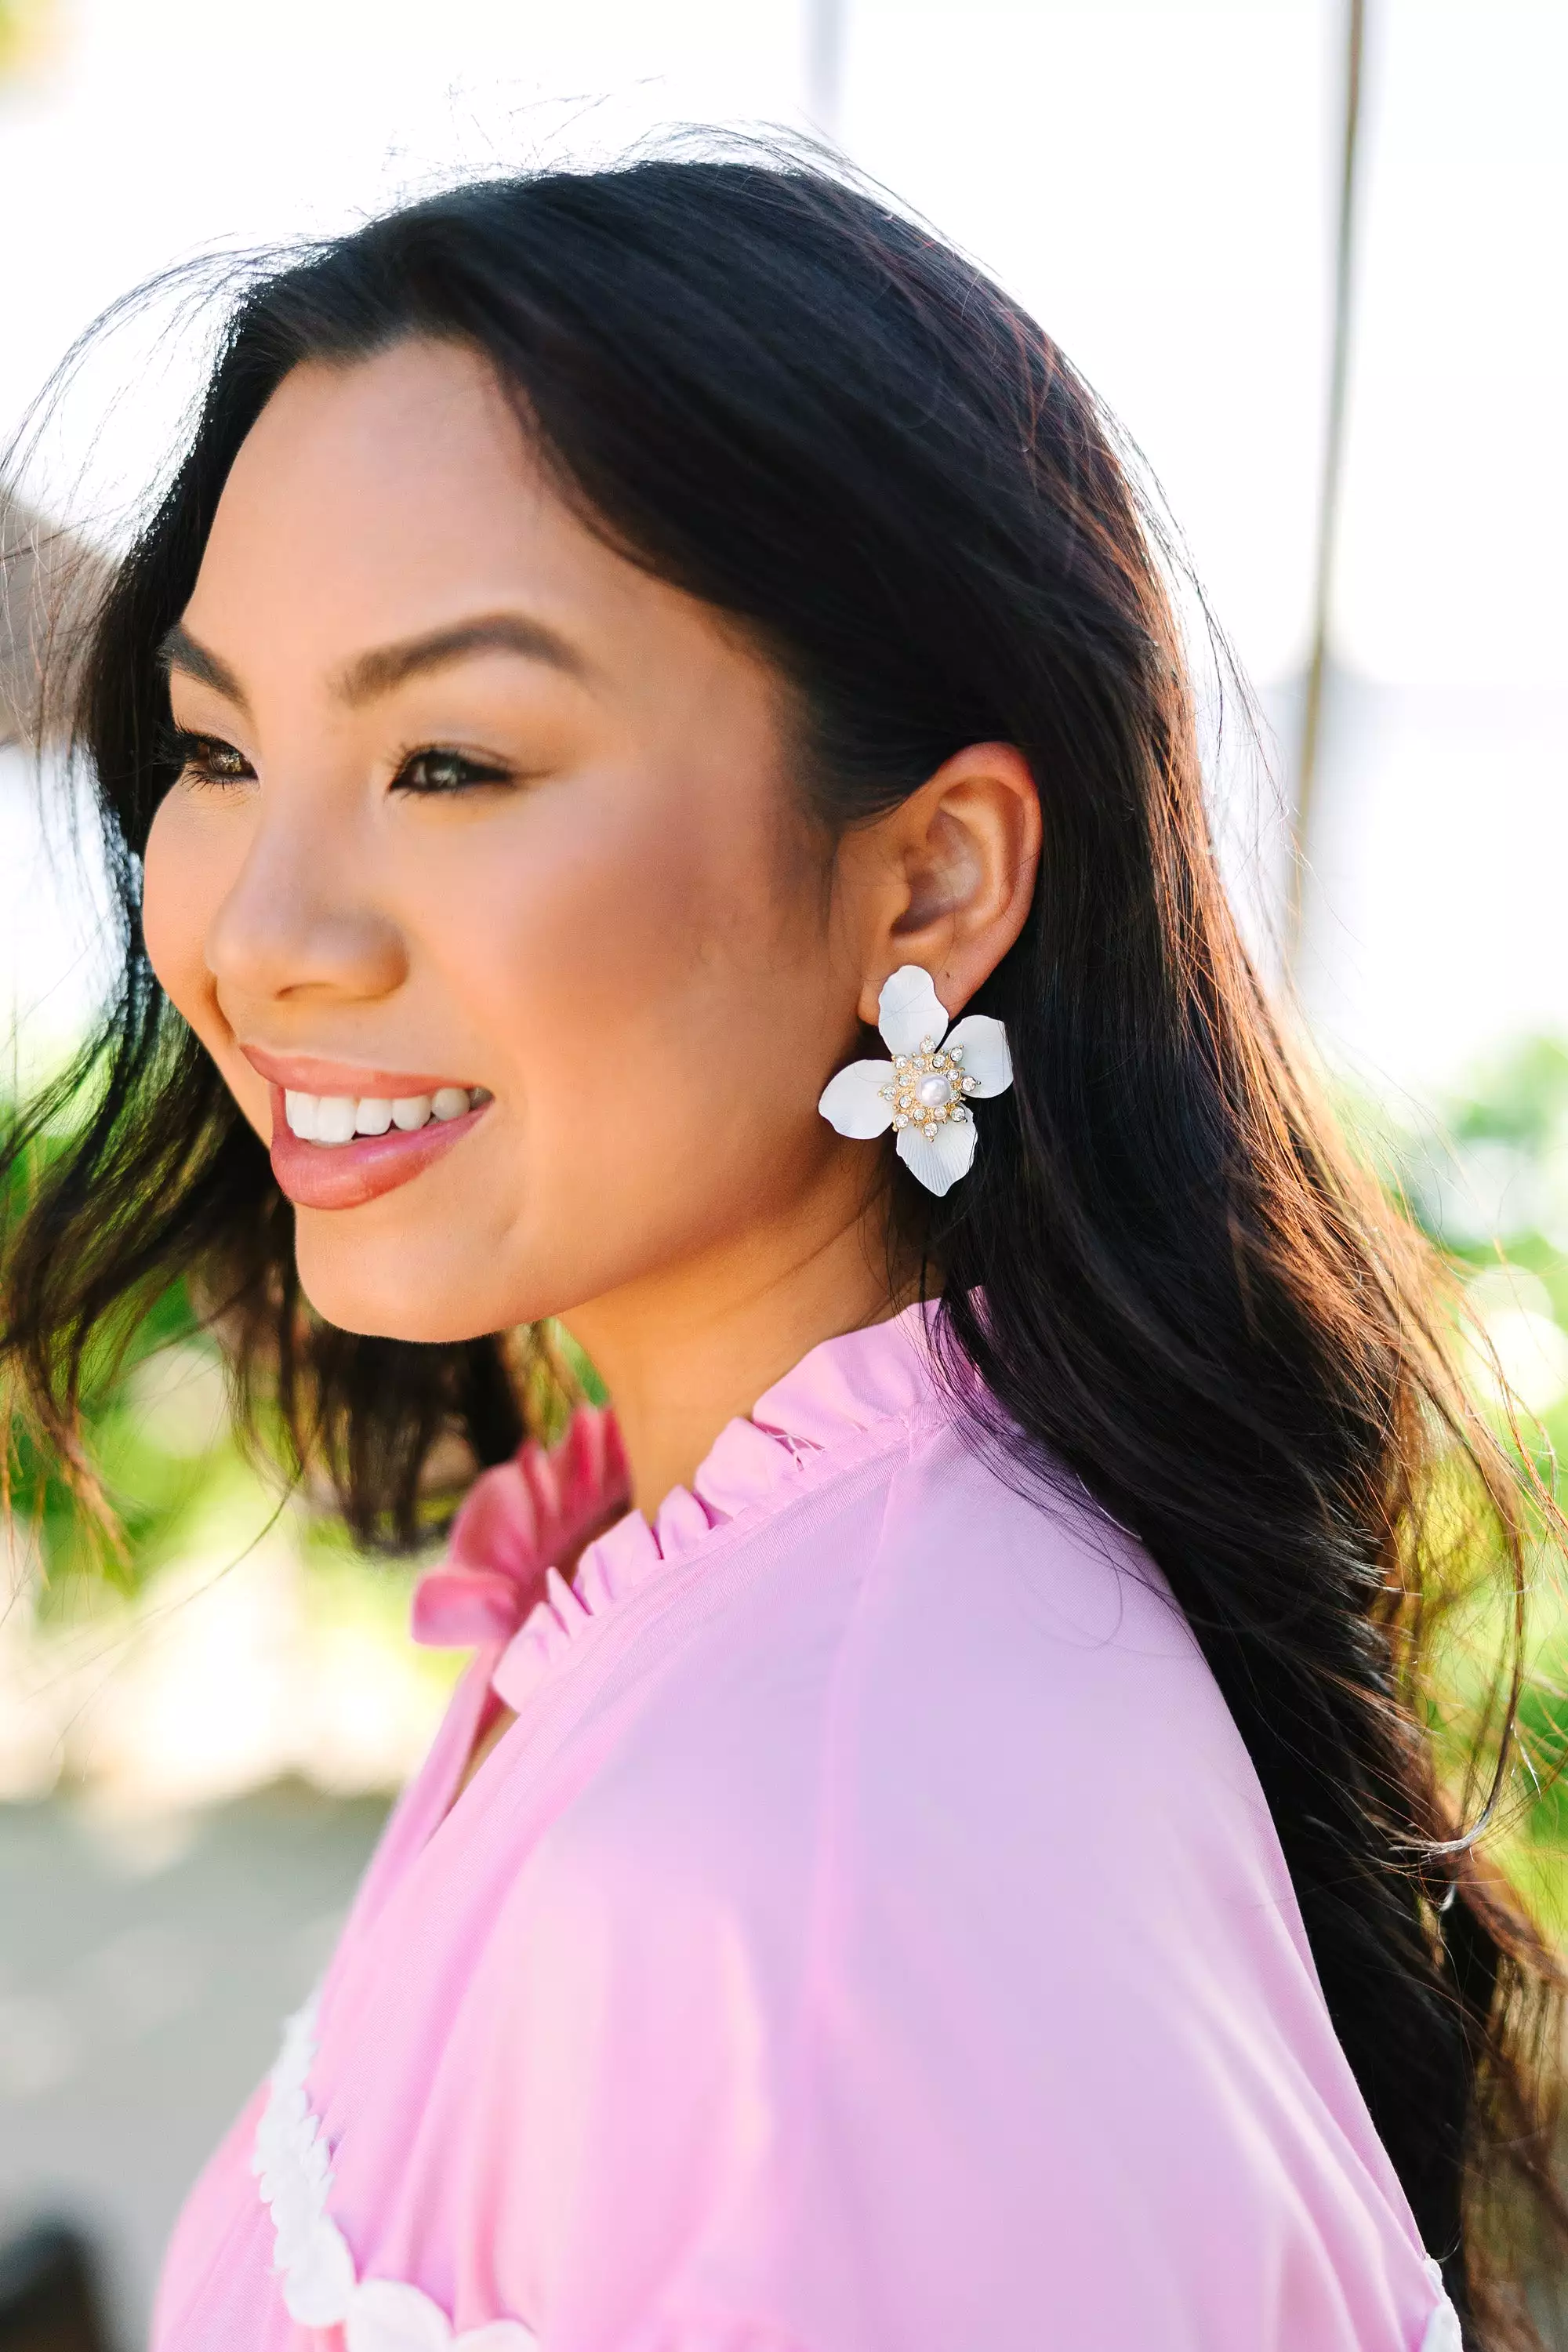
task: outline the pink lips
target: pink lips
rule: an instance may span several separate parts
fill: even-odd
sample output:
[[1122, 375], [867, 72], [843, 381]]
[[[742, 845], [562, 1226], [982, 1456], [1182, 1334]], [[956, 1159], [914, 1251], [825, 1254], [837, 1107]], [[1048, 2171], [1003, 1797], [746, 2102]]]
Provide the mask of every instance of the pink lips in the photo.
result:
[[362, 1205], [411, 1181], [468, 1135], [490, 1106], [489, 1099], [453, 1119], [434, 1120], [410, 1133], [394, 1129], [383, 1135], [359, 1137], [344, 1145], [324, 1146], [296, 1136], [287, 1123], [285, 1089], [318, 1094], [339, 1093], [395, 1098], [435, 1092], [448, 1079], [331, 1063], [311, 1057], [277, 1056], [253, 1046], [245, 1046], [246, 1059], [268, 1081], [271, 1104], [271, 1165], [282, 1192], [298, 1205], [330, 1211]]

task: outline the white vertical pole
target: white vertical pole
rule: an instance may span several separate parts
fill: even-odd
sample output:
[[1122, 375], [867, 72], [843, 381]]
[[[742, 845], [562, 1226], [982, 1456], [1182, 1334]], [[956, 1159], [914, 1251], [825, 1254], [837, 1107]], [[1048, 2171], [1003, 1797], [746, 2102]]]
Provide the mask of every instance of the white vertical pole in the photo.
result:
[[1290, 970], [1298, 965], [1320, 766], [1330, 656], [1332, 583], [1340, 513], [1353, 304], [1357, 186], [1367, 0], [1344, 0], [1344, 83], [1331, 354], [1326, 432], [1321, 480], [1311, 640], [1295, 774], [1291, 856], [1285, 930], [1286, 957]]
[[805, 110], [813, 128], [828, 142], [837, 142], [840, 131], [843, 70], [847, 0], [803, 0], [805, 57]]

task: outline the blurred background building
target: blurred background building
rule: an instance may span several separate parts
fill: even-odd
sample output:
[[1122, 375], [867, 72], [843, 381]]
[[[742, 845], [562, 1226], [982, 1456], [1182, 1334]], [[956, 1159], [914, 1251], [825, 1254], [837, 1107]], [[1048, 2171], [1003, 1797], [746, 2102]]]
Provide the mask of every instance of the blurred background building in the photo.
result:
[[[1135, 436], [1260, 703], [1261, 752], [1247, 756], [1232, 712], [1215, 771], [1215, 824], [1259, 955], [1278, 967], [1304, 690], [1313, 649], [1340, 236], [1350, 0], [274, 0], [265, 10], [199, 0], [0, 0], [0, 446], [15, 444], [1, 517], [0, 735], [24, 732], [38, 619], [58, 568], [114, 549], [172, 449], [207, 349], [216, 257], [338, 228], [460, 172], [605, 158], [691, 121], [816, 131], [963, 244], [1027, 302]], [[1568, 1437], [1568, 966], [1561, 909], [1568, 871], [1568, 470], [1564, 470], [1568, 16], [1559, 0], [1365, 0], [1341, 474], [1296, 986], [1339, 1085], [1428, 1223], [1473, 1268], [1476, 1303], [1518, 1394]], [[91, 2228], [115, 2341], [139, 2341], [158, 2249], [184, 2184], [271, 2055], [276, 2022], [312, 1978], [390, 1794], [424, 1748], [450, 1674], [405, 1642], [406, 1577], [367, 1568], [234, 1454], [216, 1360], [174, 1307], [96, 1412], [94, 1438], [132, 1538], [117, 1577], [89, 1571], [46, 1465], [22, 1465], [0, 1599], [0, 2224], [58, 2215]], [[16, 741], [0, 762], [0, 1093], [56, 1063], [89, 1021], [104, 971], [93, 874], [74, 852], [69, 781]], [[1563, 1741], [1568, 1620], [1548, 1601], [1529, 1706], [1540, 1756]], [[1510, 1863], [1551, 1900], [1568, 1822], [1555, 1800], [1520, 1819]], [[79, 353], [40, 416], [38, 391], [92, 320], [134, 285], [184, 270]]]

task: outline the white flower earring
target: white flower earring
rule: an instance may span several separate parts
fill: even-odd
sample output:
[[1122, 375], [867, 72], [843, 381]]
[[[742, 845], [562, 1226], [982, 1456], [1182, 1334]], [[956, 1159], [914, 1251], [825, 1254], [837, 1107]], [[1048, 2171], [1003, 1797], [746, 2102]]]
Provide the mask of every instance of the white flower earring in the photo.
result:
[[1004, 1023], [985, 1015], [969, 1015], [952, 1028], [928, 972], [910, 964], [895, 971], [883, 986], [879, 998], [879, 1028], [893, 1060], [859, 1060], [836, 1074], [819, 1098], [818, 1112], [843, 1136], [868, 1140], [894, 1129], [897, 1153], [919, 1181], [936, 1195], [943, 1195], [972, 1166], [977, 1139], [971, 1101], [998, 1096], [1013, 1083], [1013, 1072]]

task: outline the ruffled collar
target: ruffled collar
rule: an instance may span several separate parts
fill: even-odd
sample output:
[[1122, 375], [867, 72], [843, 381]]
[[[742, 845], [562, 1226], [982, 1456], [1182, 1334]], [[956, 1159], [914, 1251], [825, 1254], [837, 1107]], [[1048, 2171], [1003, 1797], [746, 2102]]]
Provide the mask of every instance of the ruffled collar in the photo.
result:
[[[711, 1531], [746, 1511], [784, 1503], [807, 1464], [879, 1422], [907, 1417], [930, 1391], [933, 1377], [927, 1339], [935, 1305], [919, 1302], [886, 1322], [823, 1341], [721, 1433], [688, 1486], [672, 1488], [650, 1523], [640, 1511], [627, 1509], [627, 1468], [614, 1418], [609, 1412], [579, 1406], [562, 1442], [548, 1452], [531, 1440], [512, 1460], [479, 1478], [455, 1521], [446, 1559], [419, 1580], [414, 1597], [414, 1639], [437, 1647], [504, 1643], [490, 1680], [498, 1696], [515, 1710], [588, 1625], [660, 1567], [688, 1556]], [[580, 1549], [576, 1573], [570, 1584], [556, 1565]]]

